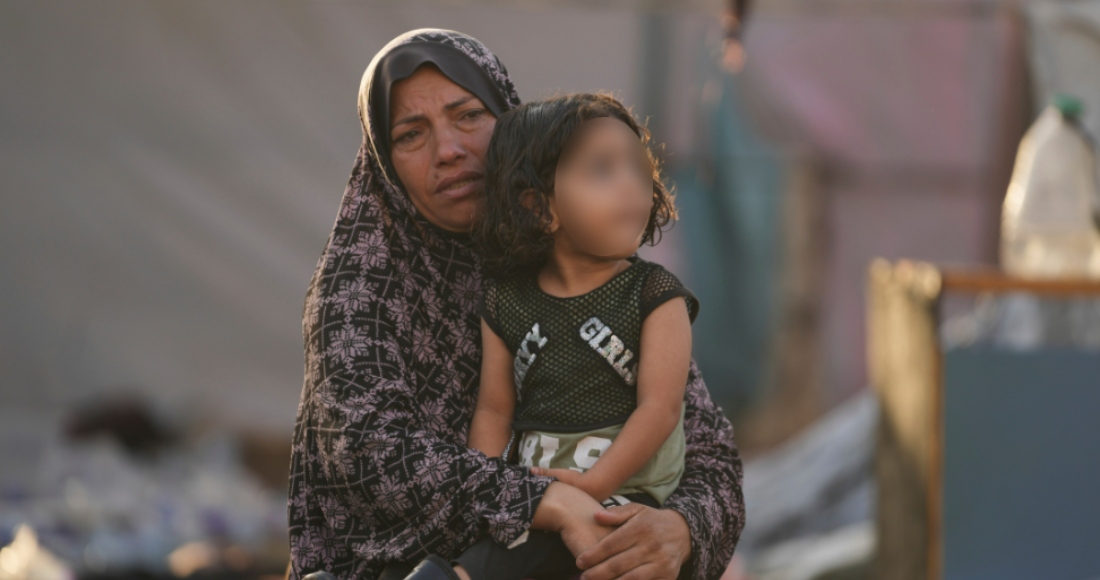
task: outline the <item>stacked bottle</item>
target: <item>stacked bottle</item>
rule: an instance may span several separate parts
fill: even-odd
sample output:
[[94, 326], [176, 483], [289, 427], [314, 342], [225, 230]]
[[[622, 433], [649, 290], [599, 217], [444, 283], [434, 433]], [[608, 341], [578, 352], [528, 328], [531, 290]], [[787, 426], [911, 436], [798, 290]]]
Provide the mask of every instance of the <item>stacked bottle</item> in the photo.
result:
[[1067, 95], [1058, 95], [1028, 130], [1020, 144], [1010, 185], [1003, 205], [1001, 251], [1002, 267], [1012, 275], [1035, 278], [1082, 277], [1100, 278], [1100, 192], [1097, 188], [1096, 150], [1080, 123], [1082, 108], [1080, 101]]

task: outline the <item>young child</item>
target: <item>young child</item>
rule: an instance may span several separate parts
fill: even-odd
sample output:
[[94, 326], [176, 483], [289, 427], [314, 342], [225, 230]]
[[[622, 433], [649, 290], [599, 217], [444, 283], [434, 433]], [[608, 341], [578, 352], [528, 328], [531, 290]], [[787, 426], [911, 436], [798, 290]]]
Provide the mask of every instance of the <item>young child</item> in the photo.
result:
[[[526, 104], [499, 117], [486, 157], [486, 204], [472, 234], [483, 251], [487, 280], [482, 314], [483, 358], [480, 391], [467, 445], [486, 454], [516, 461], [582, 490], [606, 505], [638, 502], [658, 508], [678, 484], [684, 467], [683, 397], [691, 356], [691, 325], [697, 310], [696, 298], [667, 270], [634, 255], [642, 243], [656, 243], [662, 229], [675, 217], [672, 195], [665, 187], [647, 143], [650, 135], [615, 98], [602, 94], [572, 94]], [[472, 578], [567, 577], [577, 571], [557, 535], [533, 532], [508, 548], [485, 539], [457, 560]], [[572, 546], [575, 556], [587, 546]]]

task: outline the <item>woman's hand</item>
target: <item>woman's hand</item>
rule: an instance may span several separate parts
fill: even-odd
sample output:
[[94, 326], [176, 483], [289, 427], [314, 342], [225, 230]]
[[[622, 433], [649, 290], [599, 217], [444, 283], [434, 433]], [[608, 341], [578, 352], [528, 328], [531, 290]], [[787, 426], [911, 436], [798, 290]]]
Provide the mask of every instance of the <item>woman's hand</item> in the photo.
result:
[[595, 514], [596, 521], [602, 525], [618, 527], [592, 547], [580, 554], [576, 564], [583, 572], [581, 580], [627, 580], [656, 579], [675, 580], [683, 563], [687, 561], [691, 553], [691, 541], [689, 528], [683, 516], [673, 510], [653, 508], [635, 503], [622, 506], [616, 506]]
[[556, 480], [548, 486], [536, 511], [532, 525], [533, 529], [555, 532], [560, 534], [565, 545], [575, 556], [594, 546], [614, 529], [607, 524], [601, 524], [596, 521], [595, 515], [603, 511], [603, 507], [585, 492]]

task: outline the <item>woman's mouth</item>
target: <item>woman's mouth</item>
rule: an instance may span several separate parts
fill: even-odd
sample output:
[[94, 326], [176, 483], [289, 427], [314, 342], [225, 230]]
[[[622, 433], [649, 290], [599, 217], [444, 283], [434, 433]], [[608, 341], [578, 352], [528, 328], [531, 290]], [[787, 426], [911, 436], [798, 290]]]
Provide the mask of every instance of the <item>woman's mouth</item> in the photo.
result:
[[474, 174], [469, 176], [458, 176], [458, 179], [451, 181], [445, 181], [437, 190], [437, 195], [453, 198], [459, 198], [464, 197], [479, 191], [483, 180], [482, 176]]

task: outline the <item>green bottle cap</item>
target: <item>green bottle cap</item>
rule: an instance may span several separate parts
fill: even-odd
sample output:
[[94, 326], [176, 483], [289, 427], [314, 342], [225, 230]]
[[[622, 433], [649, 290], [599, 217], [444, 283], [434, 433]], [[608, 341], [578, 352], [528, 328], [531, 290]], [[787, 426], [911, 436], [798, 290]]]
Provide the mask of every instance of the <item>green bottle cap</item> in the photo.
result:
[[1076, 120], [1080, 118], [1083, 108], [1081, 100], [1071, 95], [1061, 93], [1054, 96], [1051, 103], [1058, 109], [1067, 120]]

